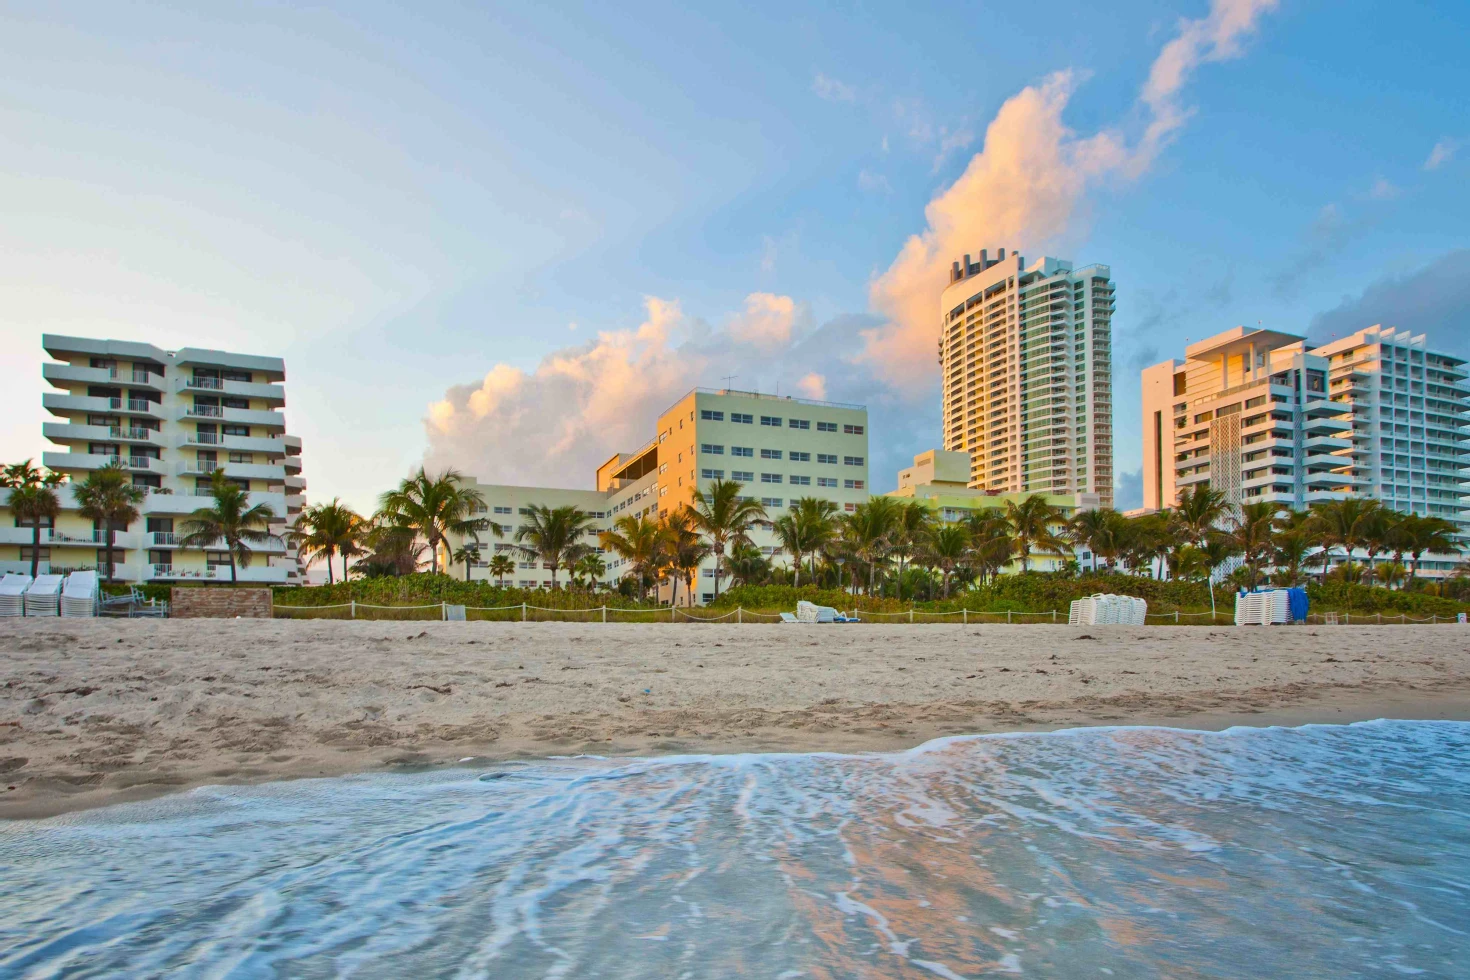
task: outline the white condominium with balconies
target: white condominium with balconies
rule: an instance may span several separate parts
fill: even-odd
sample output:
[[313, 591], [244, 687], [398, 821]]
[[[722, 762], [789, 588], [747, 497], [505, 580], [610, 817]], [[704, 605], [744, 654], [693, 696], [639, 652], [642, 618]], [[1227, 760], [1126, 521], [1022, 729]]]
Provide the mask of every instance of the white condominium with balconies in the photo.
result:
[[1069, 261], [1044, 257], [1028, 266], [1021, 255], [1001, 249], [994, 259], [981, 249], [977, 262], [968, 254], [953, 264], [950, 283], [942, 293], [938, 358], [941, 370], [943, 449], [971, 454], [971, 487], [1006, 493], [1096, 494], [1103, 506], [1112, 506], [1111, 317], [1114, 311], [1114, 288], [1107, 265], [1094, 265], [1074, 270]]
[[[145, 343], [43, 335], [43, 347], [54, 362], [42, 365], [43, 379], [57, 391], [42, 394], [44, 408], [58, 419], [43, 425], [43, 436], [67, 451], [43, 453], [43, 465], [80, 484], [94, 470], [114, 462], [130, 471], [133, 483], [148, 489], [138, 524], [118, 531], [114, 560], [119, 580], [136, 582], [228, 578], [228, 556], [222, 547], [183, 548], [180, 525], [192, 511], [212, 504], [207, 489], [215, 469], [250, 493], [249, 504], [268, 504], [279, 519], [271, 530], [281, 536], [304, 505], [305, 479], [301, 476], [300, 439], [285, 432], [285, 367], [282, 359], [191, 348], [169, 351]], [[42, 557], [50, 568], [102, 567], [104, 532], [79, 516], [70, 489], [61, 489], [63, 516], [42, 534]], [[251, 568], [239, 570], [240, 581], [287, 583], [301, 580], [296, 550], [283, 540], [260, 546]], [[14, 527], [15, 541], [6, 540], [3, 564], [30, 567], [31, 529]]]
[[[1470, 510], [1464, 502], [1466, 487], [1462, 473], [1470, 453], [1470, 405], [1463, 359], [1427, 350], [1424, 336], [1375, 326], [1311, 350], [1303, 337], [1270, 330], [1238, 327], [1187, 347], [1185, 362], [1167, 361], [1143, 370], [1144, 505], [1151, 510], [1173, 505], [1184, 486], [1207, 485], [1224, 492], [1232, 504], [1263, 500], [1294, 508], [1353, 495], [1374, 497], [1398, 511], [1445, 518], [1470, 534]], [[1420, 566], [1426, 574], [1443, 574], [1454, 564], [1451, 556], [1432, 557]]]

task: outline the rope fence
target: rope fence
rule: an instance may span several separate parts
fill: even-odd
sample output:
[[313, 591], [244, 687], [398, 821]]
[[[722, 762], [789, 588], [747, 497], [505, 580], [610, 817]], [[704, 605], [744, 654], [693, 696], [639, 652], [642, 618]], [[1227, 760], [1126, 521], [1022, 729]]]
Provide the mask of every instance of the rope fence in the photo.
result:
[[[474, 607], [447, 603], [395, 606], [353, 602], [317, 606], [275, 605], [275, 618], [329, 619], [553, 622], [696, 623], [766, 623], [782, 621], [782, 613], [751, 610], [740, 607], [723, 614], [696, 615], [686, 607], [631, 609], [606, 606], [574, 608], [541, 607], [526, 603], [493, 607]], [[1068, 614], [1059, 610], [982, 612], [972, 610], [928, 611], [913, 609], [891, 612], [853, 610], [851, 614], [861, 622], [993, 624], [1047, 623], [1067, 624]], [[1308, 614], [1305, 622], [1312, 625], [1359, 625], [1464, 624], [1463, 616], [1415, 617], [1403, 614], [1329, 612]], [[1147, 614], [1146, 619], [1157, 624], [1235, 625], [1232, 612], [1175, 612]]]

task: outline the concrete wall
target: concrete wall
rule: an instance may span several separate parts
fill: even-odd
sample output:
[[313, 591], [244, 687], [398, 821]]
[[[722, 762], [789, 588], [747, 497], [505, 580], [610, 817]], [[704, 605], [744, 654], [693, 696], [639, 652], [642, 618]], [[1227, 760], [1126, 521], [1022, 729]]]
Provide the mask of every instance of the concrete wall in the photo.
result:
[[242, 588], [171, 588], [170, 618], [256, 618], [271, 619], [273, 614], [273, 596], [270, 589]]

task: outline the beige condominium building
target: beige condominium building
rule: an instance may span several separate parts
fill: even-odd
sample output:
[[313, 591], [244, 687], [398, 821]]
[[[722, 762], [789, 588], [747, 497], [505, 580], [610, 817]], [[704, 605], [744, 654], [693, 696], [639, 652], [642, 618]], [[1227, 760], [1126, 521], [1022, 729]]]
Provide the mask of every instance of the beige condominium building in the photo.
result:
[[[958, 521], [979, 510], [1005, 511], [1008, 502], [1021, 503], [1030, 493], [1010, 493], [978, 489], [969, 485], [971, 462], [969, 453], [941, 450], [929, 450], [915, 456], [911, 466], [899, 471], [897, 488], [886, 496], [923, 503], [943, 521]], [[1098, 494], [1057, 494], [1039, 491], [1048, 503], [1057, 508], [1062, 519], [1057, 525], [1057, 531], [1079, 511], [1100, 508], [1101, 500]], [[1030, 564], [1034, 570], [1053, 571], [1073, 555], [1060, 556], [1034, 556]], [[1074, 556], [1085, 565], [1092, 557], [1089, 552], [1080, 550]], [[1019, 563], [1014, 561], [1008, 570], [1019, 570]]]
[[949, 283], [941, 296], [938, 350], [942, 387], [942, 442], [944, 450], [968, 452], [971, 458], [969, 482], [974, 487], [1012, 493], [1095, 494], [1106, 507], [1113, 503], [1113, 453], [1111, 367], [1111, 318], [1114, 311], [1114, 287], [1108, 266], [1094, 265], [1074, 270], [1070, 262], [1046, 256], [1029, 265], [1021, 255], [1001, 249], [994, 258], [982, 249], [976, 262], [969, 254], [953, 264]]
[[[1185, 486], [1208, 485], [1223, 491], [1232, 504], [1263, 500], [1296, 509], [1352, 495], [1370, 496], [1397, 510], [1446, 518], [1470, 533], [1463, 469], [1470, 457], [1470, 407], [1463, 359], [1429, 350], [1423, 336], [1376, 326], [1312, 349], [1303, 337], [1271, 330], [1238, 327], [1187, 347], [1184, 362], [1169, 360], [1142, 372], [1144, 508], [1170, 507]], [[1425, 575], [1445, 574], [1455, 565], [1455, 556], [1430, 556], [1420, 566]]]
[[[657, 417], [653, 436], [639, 449], [612, 454], [595, 472], [594, 489], [578, 490], [475, 484], [485, 498], [488, 518], [507, 530], [504, 538], [484, 537], [481, 547], [486, 558], [498, 550], [513, 553], [518, 563], [515, 584], [525, 587], [550, 585], [550, 570], [515, 554], [514, 535], [523, 511], [533, 505], [557, 506], [571, 504], [593, 515], [596, 530], [606, 529], [623, 516], [657, 517], [692, 502], [694, 491], [716, 480], [736, 480], [744, 485], [746, 495], [761, 502], [773, 519], [800, 497], [823, 497], [849, 513], [869, 496], [867, 411], [861, 406], [733, 390], [697, 389], [690, 391]], [[695, 587], [695, 602], [709, 601], [714, 595], [714, 558], [705, 562]], [[779, 563], [780, 547], [768, 525], [761, 525], [752, 533], [753, 544]], [[630, 571], [614, 555], [606, 554], [607, 582], [617, 581]], [[470, 569], [471, 578], [489, 578], [484, 562]]]
[[[105, 531], [80, 515], [71, 489], [93, 471], [114, 462], [128, 470], [135, 485], [146, 489], [138, 521], [116, 533], [115, 576], [126, 583], [229, 579], [228, 557], [222, 542], [185, 548], [181, 525], [190, 513], [213, 503], [206, 490], [215, 468], [249, 492], [249, 504], [266, 503], [278, 518], [271, 528], [282, 540], [255, 547], [251, 568], [238, 570], [240, 581], [283, 584], [302, 580], [296, 549], [284, 540], [284, 531], [302, 509], [306, 484], [301, 474], [301, 440], [285, 432], [285, 368], [283, 359], [192, 348], [170, 351], [145, 343], [44, 335], [41, 342], [51, 361], [42, 365], [42, 377], [53, 390], [43, 393], [42, 404], [55, 420], [43, 424], [43, 436], [60, 449], [43, 453], [40, 462], [70, 480], [59, 491], [63, 510], [54, 526], [42, 529], [41, 565], [51, 571], [103, 567]], [[7, 509], [0, 533], [0, 570], [30, 570], [32, 529], [19, 527]]]

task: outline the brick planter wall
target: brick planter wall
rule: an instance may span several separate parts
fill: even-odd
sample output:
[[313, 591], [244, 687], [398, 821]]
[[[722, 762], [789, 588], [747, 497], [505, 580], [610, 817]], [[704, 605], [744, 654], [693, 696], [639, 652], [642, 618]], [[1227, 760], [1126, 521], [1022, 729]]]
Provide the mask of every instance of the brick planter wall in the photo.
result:
[[240, 588], [176, 587], [171, 589], [171, 596], [169, 613], [171, 618], [273, 618], [272, 591], [268, 588]]

